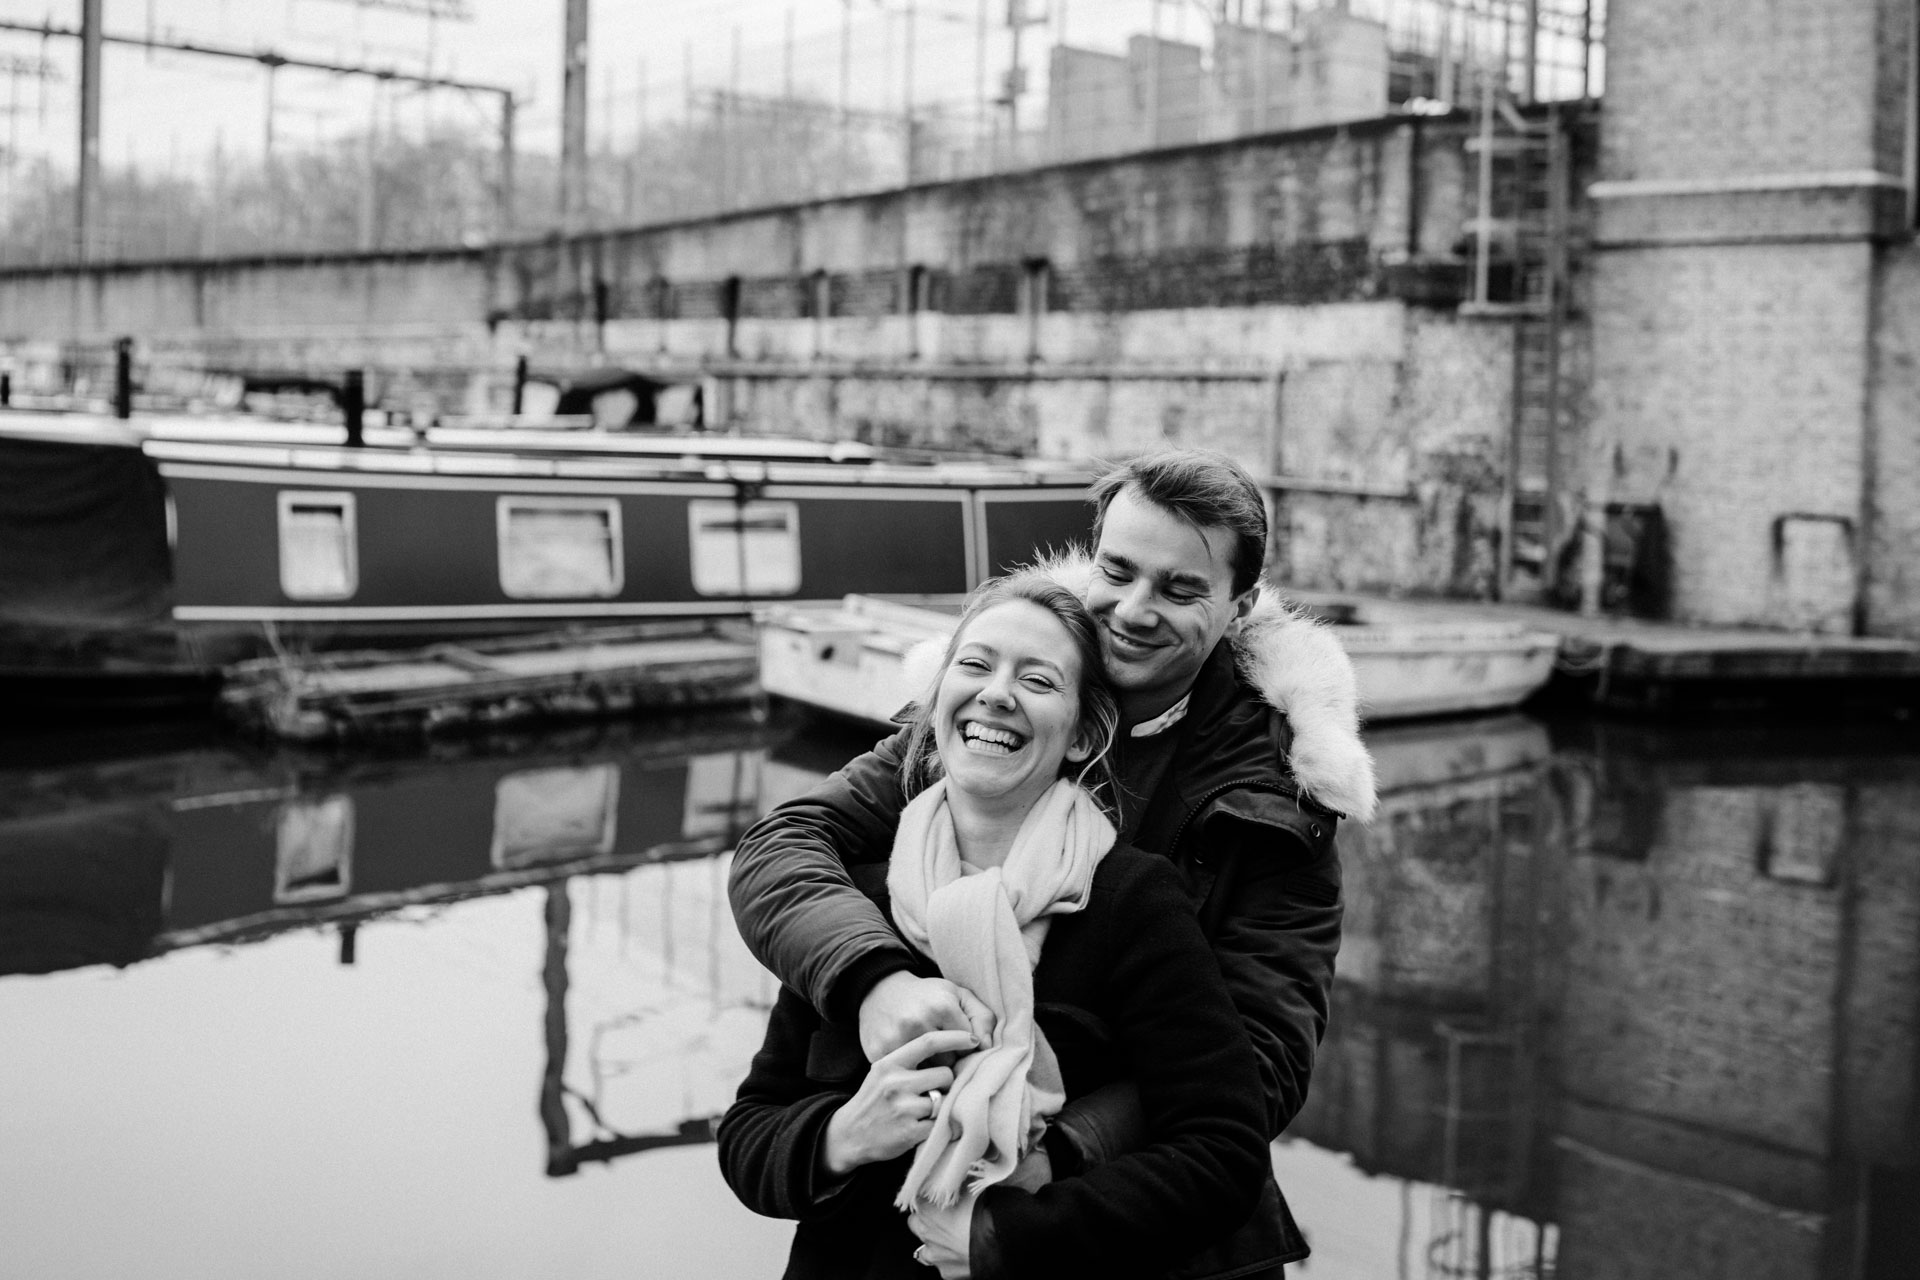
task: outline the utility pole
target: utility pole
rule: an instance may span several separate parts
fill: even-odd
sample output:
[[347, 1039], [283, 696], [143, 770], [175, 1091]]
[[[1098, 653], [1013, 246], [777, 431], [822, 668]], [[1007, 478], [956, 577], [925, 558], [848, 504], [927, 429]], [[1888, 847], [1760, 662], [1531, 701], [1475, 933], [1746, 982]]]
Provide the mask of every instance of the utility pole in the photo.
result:
[[268, 66], [266, 84], [264, 154], [270, 164], [272, 159], [275, 141], [277, 68]]
[[506, 240], [515, 230], [515, 158], [516, 100], [511, 92], [502, 95], [501, 108], [499, 152], [499, 185], [497, 193], [497, 238]]
[[783, 55], [783, 97], [791, 102], [795, 92], [794, 69], [795, 34], [795, 10], [790, 4], [785, 12]]
[[1007, 109], [1009, 145], [1017, 148], [1019, 127], [1018, 112], [1019, 98], [1024, 89], [1025, 74], [1021, 59], [1021, 35], [1027, 21], [1024, 0], [1008, 0], [1008, 24], [1011, 30], [1010, 63], [1004, 90]]
[[850, 169], [850, 82], [851, 0], [843, 0], [843, 20], [841, 30], [839, 99], [840, 103], [840, 148], [841, 156], [840, 171], [835, 187], [835, 193], [844, 192], [847, 186]]
[[905, 50], [903, 95], [904, 103], [904, 127], [905, 143], [904, 166], [905, 183], [910, 186], [916, 179], [915, 153], [916, 149], [916, 127], [914, 113], [914, 80], [916, 0], [907, 0], [905, 12]]
[[582, 229], [586, 202], [586, 131], [588, 104], [588, 0], [566, 0], [563, 68], [562, 153], [560, 180], [560, 212], [563, 231], [570, 234]]
[[976, 81], [976, 130], [988, 129], [989, 125], [987, 82], [987, 54], [989, 34], [989, 0], [978, 0], [975, 77]]
[[76, 217], [76, 255], [81, 262], [92, 260], [97, 249], [100, 171], [99, 140], [101, 113], [102, 0], [82, 0], [80, 139]]

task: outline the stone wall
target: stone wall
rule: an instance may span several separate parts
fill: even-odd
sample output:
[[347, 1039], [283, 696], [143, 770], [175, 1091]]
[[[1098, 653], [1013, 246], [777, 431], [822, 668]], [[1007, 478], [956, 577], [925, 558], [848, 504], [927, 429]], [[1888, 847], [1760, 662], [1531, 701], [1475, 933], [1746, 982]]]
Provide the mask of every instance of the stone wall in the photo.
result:
[[388, 407], [441, 412], [505, 411], [516, 358], [558, 373], [614, 363], [704, 384], [708, 422], [741, 430], [1079, 458], [1113, 456], [1164, 443], [1218, 448], [1277, 480], [1275, 571], [1296, 585], [1487, 596], [1496, 582], [1512, 359], [1509, 326], [1459, 315], [1472, 184], [1465, 118], [1405, 117], [1222, 142], [679, 223], [448, 252], [144, 264], [0, 273], [0, 355], [89, 347], [96, 360], [115, 336], [132, 335], [147, 366], [325, 374], [365, 366], [374, 398]]

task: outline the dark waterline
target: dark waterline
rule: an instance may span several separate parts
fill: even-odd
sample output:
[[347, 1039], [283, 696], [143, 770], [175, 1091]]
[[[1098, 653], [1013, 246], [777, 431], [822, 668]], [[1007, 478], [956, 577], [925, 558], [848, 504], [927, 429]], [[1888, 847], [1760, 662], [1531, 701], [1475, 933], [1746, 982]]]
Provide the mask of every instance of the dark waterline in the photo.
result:
[[[739, 1210], [717, 1179], [706, 1127], [746, 1067], [775, 987], [738, 944], [723, 897], [727, 851], [742, 824], [860, 749], [861, 736], [797, 723], [711, 717], [357, 755], [269, 749], [190, 723], [0, 736], [0, 1200], [0, 1276], [215, 1276], [376, 1274], [574, 1277], [777, 1273], [788, 1229]], [[1564, 1276], [1891, 1277], [1915, 1272], [1920, 1195], [1920, 745], [1899, 729], [1640, 726], [1513, 717], [1372, 732], [1385, 792], [1379, 820], [1342, 830], [1348, 911], [1335, 1013], [1308, 1105], [1276, 1152], [1277, 1168], [1316, 1249], [1303, 1274], [1333, 1277]]]

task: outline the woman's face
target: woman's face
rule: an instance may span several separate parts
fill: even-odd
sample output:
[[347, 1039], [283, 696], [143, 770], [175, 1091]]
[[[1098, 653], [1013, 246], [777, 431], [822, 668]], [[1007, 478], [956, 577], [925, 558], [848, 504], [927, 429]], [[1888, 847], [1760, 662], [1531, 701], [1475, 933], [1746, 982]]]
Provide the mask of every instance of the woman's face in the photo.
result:
[[965, 627], [934, 697], [934, 740], [951, 788], [975, 798], [1028, 808], [1060, 776], [1063, 760], [1084, 761], [1091, 748], [1078, 741], [1081, 667], [1078, 649], [1064, 624], [1048, 609], [1027, 600], [1009, 600], [986, 609]]

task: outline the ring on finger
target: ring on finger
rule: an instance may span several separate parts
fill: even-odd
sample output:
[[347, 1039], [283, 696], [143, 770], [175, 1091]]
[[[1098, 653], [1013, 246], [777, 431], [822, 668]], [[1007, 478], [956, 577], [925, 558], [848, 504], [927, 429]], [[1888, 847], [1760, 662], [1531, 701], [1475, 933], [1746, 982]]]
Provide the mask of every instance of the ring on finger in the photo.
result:
[[931, 1109], [930, 1114], [937, 1115], [942, 1101], [942, 1093], [939, 1089], [934, 1089], [929, 1091], [927, 1095]]

